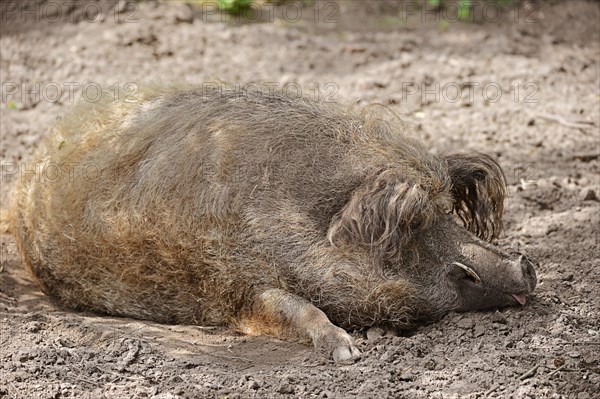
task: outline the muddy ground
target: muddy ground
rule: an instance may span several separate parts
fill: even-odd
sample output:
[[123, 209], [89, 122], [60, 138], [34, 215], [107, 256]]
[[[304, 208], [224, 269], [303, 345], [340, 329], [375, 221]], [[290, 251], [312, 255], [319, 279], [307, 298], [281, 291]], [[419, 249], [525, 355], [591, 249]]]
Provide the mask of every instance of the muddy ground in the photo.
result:
[[2, 210], [8, 206], [12, 184], [26, 168], [29, 154], [54, 120], [83, 95], [91, 102], [96, 84], [112, 86], [116, 95], [135, 95], [135, 85], [146, 81], [221, 82], [244, 84], [257, 80], [277, 83], [276, 89], [295, 90], [327, 100], [387, 105], [435, 151], [477, 150], [496, 155], [507, 174], [510, 196], [506, 201], [506, 230], [498, 244], [525, 252], [537, 265], [539, 285], [526, 307], [479, 313], [451, 314], [439, 323], [391, 337], [368, 340], [362, 331], [353, 332], [364, 355], [352, 365], [336, 365], [307, 347], [263, 337], [244, 337], [224, 328], [166, 325], [73, 312], [60, 307], [41, 294], [22, 269], [10, 235], [2, 234], [2, 262], [0, 276], [0, 397], [11, 398], [464, 398], [501, 397], [528, 398], [594, 398], [600, 390], [600, 272], [599, 249], [600, 4], [596, 1], [526, 2], [499, 14], [481, 4], [474, 9], [474, 23], [455, 23], [453, 12], [425, 14], [401, 2], [324, 2], [296, 8], [264, 6], [260, 23], [225, 21], [211, 8], [190, 8], [184, 4], [147, 1], [128, 7], [114, 1], [81, 1], [74, 5], [49, 1], [3, 2], [0, 31]]

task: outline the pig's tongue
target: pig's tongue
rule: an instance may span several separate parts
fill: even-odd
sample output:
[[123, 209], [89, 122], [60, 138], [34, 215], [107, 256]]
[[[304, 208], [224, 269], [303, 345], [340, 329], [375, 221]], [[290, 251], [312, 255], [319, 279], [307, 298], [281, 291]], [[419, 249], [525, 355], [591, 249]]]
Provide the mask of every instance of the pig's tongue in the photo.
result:
[[512, 294], [513, 298], [522, 306], [526, 304], [526, 298], [524, 295], [520, 294]]

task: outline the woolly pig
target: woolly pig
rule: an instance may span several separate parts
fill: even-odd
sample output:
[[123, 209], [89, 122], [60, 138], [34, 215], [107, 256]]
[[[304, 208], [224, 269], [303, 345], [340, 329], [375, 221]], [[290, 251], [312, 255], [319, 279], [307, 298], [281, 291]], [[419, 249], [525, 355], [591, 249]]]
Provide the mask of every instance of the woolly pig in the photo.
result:
[[97, 103], [83, 103], [61, 119], [33, 162], [39, 173], [26, 173], [17, 185], [11, 221], [22, 259], [44, 291], [69, 307], [166, 323], [228, 325], [248, 334], [266, 334], [285, 339], [308, 340], [340, 361], [360, 354], [345, 329], [374, 327], [399, 330], [438, 319], [446, 313], [524, 304], [537, 282], [533, 266], [523, 255], [509, 255], [487, 243], [500, 232], [505, 192], [504, 176], [498, 164], [487, 155], [472, 153], [437, 155], [428, 152], [423, 144], [373, 112], [357, 112], [348, 107], [255, 90], [242, 93], [232, 90], [144, 88], [138, 102], [116, 102], [108, 93]]

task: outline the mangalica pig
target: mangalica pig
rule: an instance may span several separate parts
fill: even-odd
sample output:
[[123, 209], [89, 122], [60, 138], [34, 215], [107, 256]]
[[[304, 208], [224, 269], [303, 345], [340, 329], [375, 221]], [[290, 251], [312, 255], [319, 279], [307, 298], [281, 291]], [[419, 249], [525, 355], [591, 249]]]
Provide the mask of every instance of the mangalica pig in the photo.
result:
[[258, 88], [246, 91], [200, 87], [182, 89], [153, 87], [141, 90], [138, 102], [116, 101], [108, 92], [96, 103], [83, 102], [59, 121], [17, 184], [11, 215], [12, 228], [24, 263], [46, 293], [69, 307], [166, 323], [213, 325], [228, 325], [246, 334], [266, 334], [289, 340], [308, 340], [337, 360], [346, 360], [359, 354], [347, 329], [365, 328], [404, 329], [436, 320], [451, 311], [466, 311], [524, 304], [537, 283], [534, 267], [524, 255], [506, 253], [488, 243], [500, 233], [506, 182], [500, 166], [490, 157], [481, 153], [431, 154], [420, 141], [398, 127], [399, 123], [371, 111], [274, 93]]

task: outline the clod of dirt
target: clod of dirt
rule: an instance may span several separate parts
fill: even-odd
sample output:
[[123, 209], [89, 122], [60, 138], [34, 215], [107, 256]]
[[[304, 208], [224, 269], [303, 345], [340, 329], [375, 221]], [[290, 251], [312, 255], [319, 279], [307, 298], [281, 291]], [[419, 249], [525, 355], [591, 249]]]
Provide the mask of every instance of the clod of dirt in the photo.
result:
[[284, 382], [277, 390], [277, 392], [283, 394], [293, 394], [294, 392], [294, 388], [292, 385], [285, 383]]
[[173, 15], [175, 23], [187, 23], [191, 24], [194, 20], [194, 16], [192, 8], [189, 4], [173, 4], [174, 11], [173, 9]]
[[469, 330], [473, 328], [475, 325], [475, 321], [470, 317], [463, 317], [458, 323], [458, 327], [459, 327], [465, 330]]
[[584, 201], [599, 201], [595, 191], [593, 189], [589, 188], [584, 188], [579, 192], [579, 197]]
[[382, 337], [386, 332], [383, 328], [375, 327], [371, 327], [373, 328], [369, 328], [366, 335], [367, 335], [367, 339], [370, 341], [375, 341]]

